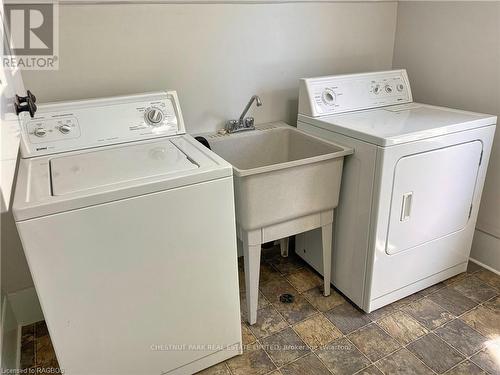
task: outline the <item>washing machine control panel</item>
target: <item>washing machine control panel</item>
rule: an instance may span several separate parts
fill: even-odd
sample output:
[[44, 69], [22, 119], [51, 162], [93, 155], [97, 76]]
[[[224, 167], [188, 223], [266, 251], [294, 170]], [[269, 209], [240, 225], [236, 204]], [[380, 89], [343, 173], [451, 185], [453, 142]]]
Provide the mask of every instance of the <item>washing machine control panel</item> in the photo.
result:
[[80, 136], [80, 128], [78, 124], [78, 120], [73, 116], [66, 116], [50, 118], [38, 118], [38, 115], [35, 119], [27, 121], [25, 124], [25, 128], [29, 143], [34, 145], [42, 143], [47, 143], [77, 138]]
[[300, 80], [299, 97], [299, 113], [315, 117], [352, 111], [412, 102], [411, 90], [406, 70], [395, 70], [393, 71], [331, 76], [306, 79]]
[[176, 91], [168, 91], [118, 97], [54, 103], [39, 106], [34, 118], [22, 113], [20, 117], [22, 124], [22, 134], [21, 153], [22, 157], [28, 157], [81, 149], [139, 140], [173, 135], [184, 134], [185, 129]]

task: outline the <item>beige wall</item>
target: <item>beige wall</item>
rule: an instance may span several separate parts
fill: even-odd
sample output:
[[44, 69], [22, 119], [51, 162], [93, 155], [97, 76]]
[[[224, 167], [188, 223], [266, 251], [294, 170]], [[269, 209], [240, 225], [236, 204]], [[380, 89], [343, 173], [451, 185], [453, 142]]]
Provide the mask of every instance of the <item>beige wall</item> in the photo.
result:
[[[257, 122], [285, 120], [293, 124], [296, 120], [298, 89], [298, 78], [337, 73], [389, 69], [392, 63], [397, 6], [395, 2], [377, 3], [343, 3], [207, 5], [123, 5], [60, 5], [60, 70], [52, 72], [23, 72], [25, 86], [36, 94], [40, 102], [132, 93], [169, 88], [178, 90], [188, 131], [192, 133], [212, 131], [221, 127], [227, 119], [237, 117], [252, 94], [260, 94], [265, 104], [254, 113]], [[13, 230], [11, 217], [6, 217], [2, 224], [2, 244], [3, 258], [2, 287], [8, 293], [30, 286], [32, 282], [17, 235]]]
[[[399, 2], [393, 66], [407, 68], [415, 100], [433, 104], [500, 115], [500, 2], [416, 2]], [[500, 131], [497, 129], [494, 147], [491, 157], [478, 220], [476, 234], [471, 257], [495, 269], [500, 271]]]

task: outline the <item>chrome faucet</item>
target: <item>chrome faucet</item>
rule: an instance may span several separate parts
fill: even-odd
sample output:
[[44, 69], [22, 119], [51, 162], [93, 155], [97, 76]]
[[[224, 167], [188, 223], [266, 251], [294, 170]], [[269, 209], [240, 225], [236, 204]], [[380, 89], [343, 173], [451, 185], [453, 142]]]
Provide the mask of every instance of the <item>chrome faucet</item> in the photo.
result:
[[254, 117], [245, 117], [246, 114], [255, 100], [257, 107], [262, 106], [262, 102], [259, 96], [253, 95], [247, 104], [243, 111], [238, 120], [229, 120], [226, 124], [225, 129], [228, 133], [241, 132], [239, 131], [253, 130], [255, 129], [254, 122]]

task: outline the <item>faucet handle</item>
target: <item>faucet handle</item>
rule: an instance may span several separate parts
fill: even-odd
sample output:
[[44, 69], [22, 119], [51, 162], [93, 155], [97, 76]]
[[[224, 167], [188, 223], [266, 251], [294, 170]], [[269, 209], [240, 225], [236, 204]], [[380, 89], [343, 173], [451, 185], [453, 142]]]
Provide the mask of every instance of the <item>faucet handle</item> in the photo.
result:
[[228, 131], [232, 131], [237, 128], [238, 124], [238, 120], [230, 120], [226, 122], [225, 130], [226, 129]]
[[244, 126], [247, 128], [253, 129], [254, 127], [254, 118], [252, 117], [246, 117], [244, 120]]

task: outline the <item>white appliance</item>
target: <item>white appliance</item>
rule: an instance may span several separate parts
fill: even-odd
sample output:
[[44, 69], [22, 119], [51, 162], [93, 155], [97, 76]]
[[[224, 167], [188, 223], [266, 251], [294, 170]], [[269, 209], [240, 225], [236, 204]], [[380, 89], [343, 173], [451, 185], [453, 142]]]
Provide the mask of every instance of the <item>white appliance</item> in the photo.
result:
[[186, 134], [177, 95], [171, 91], [118, 97], [41, 105], [34, 118], [22, 112], [22, 148], [13, 211], [41, 305], [61, 368], [71, 375], [106, 374], [190, 374], [241, 353], [241, 334], [232, 166]]
[[[354, 148], [354, 154], [345, 158], [339, 205], [336, 211], [332, 265], [332, 283], [343, 293], [367, 313], [466, 270], [475, 225], [497, 119], [493, 116], [422, 104], [413, 102], [409, 81], [405, 70], [392, 71], [302, 79], [300, 83], [298, 128], [324, 138]], [[297, 237], [296, 252], [321, 273], [321, 236], [313, 231]]]

